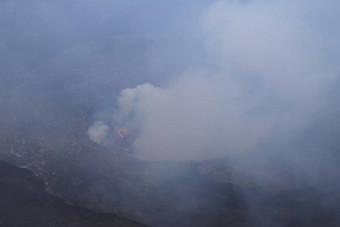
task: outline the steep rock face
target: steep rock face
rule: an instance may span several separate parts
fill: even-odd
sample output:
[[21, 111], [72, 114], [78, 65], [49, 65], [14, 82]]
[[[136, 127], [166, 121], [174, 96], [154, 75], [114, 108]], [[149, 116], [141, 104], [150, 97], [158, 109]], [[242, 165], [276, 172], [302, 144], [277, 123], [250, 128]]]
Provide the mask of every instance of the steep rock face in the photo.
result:
[[144, 226], [137, 223], [117, 216], [113, 214], [109, 214], [97, 213], [90, 210], [65, 203], [62, 199], [49, 194], [45, 191], [43, 182], [29, 171], [25, 169], [18, 168], [2, 161], [0, 161], [0, 193], [1, 197], [0, 210], [0, 225], [3, 226]]

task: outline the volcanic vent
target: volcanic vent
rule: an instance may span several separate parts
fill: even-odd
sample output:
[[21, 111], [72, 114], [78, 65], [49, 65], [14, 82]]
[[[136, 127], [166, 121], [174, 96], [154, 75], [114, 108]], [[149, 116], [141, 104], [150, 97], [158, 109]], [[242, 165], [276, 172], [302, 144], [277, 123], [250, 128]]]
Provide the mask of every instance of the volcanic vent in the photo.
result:
[[132, 154], [133, 150], [132, 146], [134, 141], [136, 137], [136, 131], [131, 127], [127, 121], [120, 121], [114, 117], [114, 109], [112, 108], [105, 114], [101, 111], [103, 104], [99, 104], [92, 107], [88, 112], [87, 120], [88, 126], [87, 134], [92, 141], [116, 152], [123, 154]]

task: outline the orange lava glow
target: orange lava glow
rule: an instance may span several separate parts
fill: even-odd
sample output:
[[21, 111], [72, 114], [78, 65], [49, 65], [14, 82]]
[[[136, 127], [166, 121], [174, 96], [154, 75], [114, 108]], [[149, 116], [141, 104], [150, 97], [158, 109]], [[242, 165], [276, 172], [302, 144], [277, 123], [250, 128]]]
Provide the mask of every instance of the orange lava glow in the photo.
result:
[[128, 129], [123, 127], [124, 128], [120, 128], [119, 127], [118, 132], [120, 139], [120, 143], [124, 138], [129, 132], [129, 130]]

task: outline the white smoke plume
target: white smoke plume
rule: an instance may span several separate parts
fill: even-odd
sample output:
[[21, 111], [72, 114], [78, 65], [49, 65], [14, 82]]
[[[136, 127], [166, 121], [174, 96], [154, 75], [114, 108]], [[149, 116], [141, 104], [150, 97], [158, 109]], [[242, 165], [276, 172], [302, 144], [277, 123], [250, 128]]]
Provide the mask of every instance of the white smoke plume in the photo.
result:
[[[140, 159], [155, 160], [197, 160], [217, 158], [236, 153], [248, 151], [276, 136], [293, 137], [303, 129], [315, 112], [319, 110], [319, 105], [322, 101], [324, 92], [332, 81], [337, 78], [339, 69], [332, 59], [336, 57], [332, 42], [325, 44], [325, 37], [319, 29], [327, 30], [322, 23], [314, 23], [312, 15], [317, 10], [325, 11], [331, 8], [320, 2], [308, 3], [304, 1], [293, 2], [279, 1], [271, 3], [267, 1], [216, 1], [202, 13], [199, 22], [200, 32], [198, 32], [204, 42], [201, 48], [209, 55], [208, 63], [193, 66], [170, 84], [158, 88], [149, 83], [123, 90], [117, 100], [118, 108], [113, 117], [114, 122], [138, 130], [138, 136], [133, 144], [134, 155]], [[102, 141], [108, 129], [101, 123], [96, 123], [89, 131], [90, 136], [95, 141]]]
[[99, 144], [101, 144], [103, 143], [105, 139], [108, 134], [109, 130], [109, 126], [100, 121], [96, 121], [89, 127], [87, 132], [90, 139], [95, 142]]
[[212, 70], [208, 69], [184, 73], [179, 79], [168, 86], [160, 88], [149, 84], [140, 85], [133, 89], [124, 89], [118, 99], [119, 110], [114, 117], [117, 121], [127, 120], [139, 130], [140, 135], [133, 144], [137, 158], [152, 160], [194, 160], [215, 158], [238, 152], [246, 151], [276, 134], [289, 135], [298, 132], [316, 109], [320, 93], [336, 74], [323, 65], [325, 57], [315, 43], [319, 38], [305, 17], [310, 7], [281, 1], [274, 3], [259, 1], [244, 3], [237, 1], [218, 1], [204, 13], [202, 23], [206, 38], [206, 47], [214, 60], [217, 69]]

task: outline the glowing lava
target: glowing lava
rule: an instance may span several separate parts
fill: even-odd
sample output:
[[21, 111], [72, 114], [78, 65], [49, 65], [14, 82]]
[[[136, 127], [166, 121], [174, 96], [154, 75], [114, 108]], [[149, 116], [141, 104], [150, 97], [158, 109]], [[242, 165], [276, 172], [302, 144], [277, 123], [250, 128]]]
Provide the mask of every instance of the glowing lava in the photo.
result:
[[126, 128], [122, 127], [123, 128], [119, 128], [118, 130], [119, 138], [120, 136], [119, 142], [121, 142], [124, 138], [129, 132], [130, 131]]

